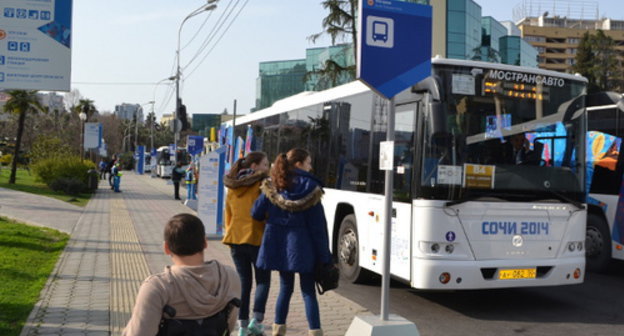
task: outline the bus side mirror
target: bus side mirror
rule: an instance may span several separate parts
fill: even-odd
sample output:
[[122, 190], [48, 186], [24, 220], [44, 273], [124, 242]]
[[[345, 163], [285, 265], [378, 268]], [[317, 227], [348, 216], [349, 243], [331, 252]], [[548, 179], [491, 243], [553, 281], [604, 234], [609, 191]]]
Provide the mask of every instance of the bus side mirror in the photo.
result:
[[447, 133], [447, 119], [445, 113], [444, 113], [442, 104], [438, 102], [429, 102], [428, 117], [428, 123], [430, 134], [434, 134]]

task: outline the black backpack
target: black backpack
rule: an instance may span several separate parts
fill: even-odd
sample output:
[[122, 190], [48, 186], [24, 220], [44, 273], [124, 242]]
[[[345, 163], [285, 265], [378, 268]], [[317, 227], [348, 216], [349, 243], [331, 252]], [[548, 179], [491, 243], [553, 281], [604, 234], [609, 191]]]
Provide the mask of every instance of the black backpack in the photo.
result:
[[[174, 319], [177, 310], [167, 304], [163, 309], [163, 316], [161, 319], [157, 336], [225, 336], [230, 335], [228, 320], [230, 314], [235, 307], [239, 307], [241, 302], [238, 298], [234, 298], [228, 303], [224, 309], [212, 316], [196, 320], [190, 320]], [[166, 314], [169, 318], [165, 318]]]

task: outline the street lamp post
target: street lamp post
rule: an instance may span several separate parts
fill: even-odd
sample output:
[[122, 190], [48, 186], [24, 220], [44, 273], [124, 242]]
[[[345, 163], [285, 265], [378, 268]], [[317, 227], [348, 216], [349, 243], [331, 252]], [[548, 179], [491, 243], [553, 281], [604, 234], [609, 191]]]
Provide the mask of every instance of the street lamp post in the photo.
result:
[[215, 9], [217, 6], [215, 3], [219, 0], [207, 0], [206, 4], [195, 10], [185, 17], [181, 23], [178, 32], [177, 46], [176, 53], [176, 59], [177, 63], [176, 68], [176, 75], [171, 78], [175, 79], [176, 91], [176, 98], [173, 124], [174, 130], [174, 142], [176, 149], [179, 140], [178, 117], [178, 113], [181, 106], [179, 84], [181, 75], [180, 62], [180, 47], [181, 33], [183, 26], [186, 21], [192, 17], [202, 13], [206, 11], [210, 11]]
[[87, 118], [87, 117], [86, 113], [82, 112], [79, 113], [79, 118], [81, 122], [80, 124], [81, 130], [81, 135], [80, 152], [80, 156], [81, 160], [84, 159], [84, 124]]

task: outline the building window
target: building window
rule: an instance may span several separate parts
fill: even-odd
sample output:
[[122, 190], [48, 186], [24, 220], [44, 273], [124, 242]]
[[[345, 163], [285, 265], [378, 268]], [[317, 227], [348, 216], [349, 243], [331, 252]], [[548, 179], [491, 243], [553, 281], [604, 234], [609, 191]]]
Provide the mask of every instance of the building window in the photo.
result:
[[543, 37], [539, 36], [534, 36], [526, 35], [528, 36], [524, 36], [523, 39], [528, 42], [544, 42], [547, 40]]
[[580, 39], [578, 38], [569, 38], [567, 39], [568, 44], [578, 44], [580, 41]]
[[546, 38], [546, 42], [549, 43], [565, 43], [566, 41], [566, 39], [564, 38]]
[[567, 49], [567, 54], [575, 55], [577, 54], [577, 50], [579, 49], [574, 48], [571, 48]]

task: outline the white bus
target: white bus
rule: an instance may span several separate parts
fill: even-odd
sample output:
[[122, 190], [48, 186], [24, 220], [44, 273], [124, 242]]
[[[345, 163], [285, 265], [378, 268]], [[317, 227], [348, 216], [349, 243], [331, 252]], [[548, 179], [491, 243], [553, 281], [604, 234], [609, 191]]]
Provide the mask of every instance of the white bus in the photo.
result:
[[[437, 59], [432, 59], [432, 75], [397, 96], [394, 153], [394, 194], [392, 216], [391, 275], [419, 289], [471, 289], [578, 284], [584, 280], [586, 212], [585, 200], [585, 141], [586, 125], [584, 100], [587, 80], [583, 77], [536, 69], [472, 61]], [[313, 172], [325, 182], [324, 205], [333, 252], [339, 263], [343, 277], [354, 282], [372, 272], [381, 273], [384, 212], [384, 172], [379, 170], [379, 144], [386, 136], [387, 103], [358, 81], [321, 92], [304, 93], [276, 102], [273, 106], [236, 119], [235, 135], [244, 138], [249, 125], [254, 132], [252, 149], [265, 151], [271, 160], [279, 153], [298, 146], [308, 149], [313, 155]]]
[[163, 178], [167, 178], [171, 177], [171, 174], [174, 166], [174, 162], [172, 159], [172, 154], [171, 154], [168, 146], [162, 146], [157, 149], [156, 166], [156, 176]]
[[624, 162], [622, 158], [621, 145], [624, 134], [624, 101], [621, 94], [610, 92], [589, 95], [587, 101], [588, 134], [587, 139], [587, 183], [589, 194], [587, 199], [588, 207], [587, 236], [587, 264], [589, 269], [599, 271], [607, 271], [611, 258], [624, 260], [624, 192], [622, 188], [622, 178], [624, 167]]

